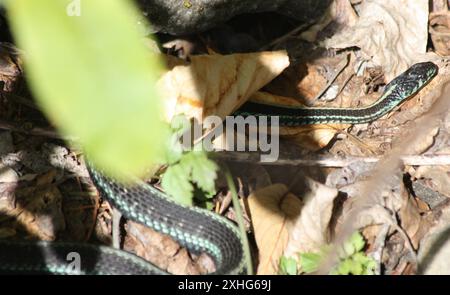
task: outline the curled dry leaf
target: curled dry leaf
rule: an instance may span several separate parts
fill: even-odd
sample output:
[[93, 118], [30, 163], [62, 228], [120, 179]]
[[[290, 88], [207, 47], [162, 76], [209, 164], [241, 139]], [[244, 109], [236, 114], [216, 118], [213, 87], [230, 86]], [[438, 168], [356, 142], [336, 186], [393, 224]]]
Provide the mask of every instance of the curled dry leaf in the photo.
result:
[[273, 185], [256, 191], [249, 196], [248, 201], [248, 205], [252, 220], [255, 237], [259, 252], [259, 262], [257, 274], [276, 274], [277, 272], [279, 261], [288, 240], [288, 234], [287, 225], [290, 219], [294, 218], [299, 213], [301, 206], [301, 201], [295, 196], [288, 193], [288, 188], [282, 184], [275, 184]]
[[181, 114], [196, 118], [200, 123], [206, 116], [215, 115], [224, 118], [245, 103], [250, 96], [280, 74], [289, 64], [289, 59], [286, 51], [276, 51], [272, 52], [263, 52], [244, 54], [222, 55], [206, 55], [192, 56], [190, 65], [177, 65], [162, 76], [158, 83], [161, 92], [164, 96], [166, 119], [170, 120], [174, 115]]
[[334, 201], [338, 194], [338, 189], [331, 188], [307, 178], [309, 190], [303, 197], [305, 203], [300, 214], [290, 226], [289, 233], [289, 240], [284, 252], [284, 255], [294, 257], [297, 253], [312, 252], [320, 252], [322, 246], [326, 245], [328, 241], [329, 224], [331, 220]]
[[417, 61], [418, 56], [425, 54], [428, 35], [428, 0], [422, 0], [413, 1], [403, 0], [394, 1], [386, 0], [366, 0], [359, 7], [359, 19], [353, 26], [352, 24], [329, 39], [324, 41], [324, 45], [329, 48], [337, 48], [342, 49], [356, 46], [359, 47], [364, 58], [372, 60], [375, 65], [386, 67], [386, 75], [388, 80], [390, 80], [405, 70], [408, 66]]

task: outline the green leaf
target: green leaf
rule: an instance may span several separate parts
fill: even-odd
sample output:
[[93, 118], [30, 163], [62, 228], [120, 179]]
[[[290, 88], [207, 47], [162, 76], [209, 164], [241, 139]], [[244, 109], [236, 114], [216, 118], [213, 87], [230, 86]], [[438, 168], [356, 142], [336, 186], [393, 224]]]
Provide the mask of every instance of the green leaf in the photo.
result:
[[352, 259], [360, 265], [361, 265], [363, 269], [364, 270], [360, 273], [365, 275], [374, 274], [376, 266], [376, 262], [373, 258], [369, 257], [364, 253], [362, 252], [357, 252], [359, 253], [355, 253], [352, 257]]
[[172, 197], [176, 202], [186, 205], [192, 205], [193, 184], [191, 184], [189, 175], [190, 175], [189, 167], [182, 165], [177, 164], [172, 166], [169, 166], [163, 176], [161, 184], [166, 193]]
[[344, 243], [342, 247], [338, 252], [340, 257], [343, 259], [348, 257], [356, 253], [364, 248], [365, 244], [365, 242], [363, 236], [358, 232], [354, 232], [356, 233], [353, 233], [349, 240]]
[[[138, 173], [162, 159], [165, 139], [168, 134], [168, 128], [162, 121], [162, 108], [159, 96], [154, 83], [161, 73], [162, 67], [159, 58], [146, 50], [135, 24], [139, 18], [137, 9], [128, 0], [93, 0], [85, 1], [63, 0], [14, 0], [6, 3], [14, 35], [20, 47], [26, 51], [25, 64], [28, 78], [33, 91], [43, 109], [50, 119], [64, 134], [77, 137], [91, 160], [106, 171], [117, 176], [127, 173]], [[78, 3], [80, 16], [70, 16], [70, 10]]]
[[294, 258], [282, 256], [281, 255], [279, 269], [280, 274], [285, 275], [297, 275], [297, 262]]
[[341, 261], [338, 266], [335, 274], [342, 275], [347, 275], [351, 273], [352, 265], [352, 263], [350, 259], [346, 259], [342, 261]]
[[316, 253], [311, 253], [307, 252], [309, 253], [301, 253], [299, 254], [300, 260], [300, 266], [302, 271], [306, 273], [310, 273], [315, 272], [318, 268], [323, 257], [323, 255]]
[[358, 252], [362, 250], [365, 246], [365, 242], [363, 236], [357, 231], [351, 236], [350, 240], [351, 244], [352, 244], [355, 251], [356, 252]]
[[191, 125], [189, 120], [183, 115], [177, 115], [172, 118], [171, 123], [171, 130], [172, 134], [169, 140], [168, 145], [166, 149], [166, 164], [174, 164], [180, 161], [183, 154], [183, 147], [180, 141], [180, 139], [184, 133], [190, 130]]
[[183, 165], [191, 167], [191, 178], [193, 182], [197, 184], [197, 186], [205, 192], [209, 194], [214, 193], [215, 187], [216, 172], [217, 166], [213, 161], [209, 160], [205, 152], [197, 152], [193, 151], [188, 153], [184, 156], [180, 162]]
[[190, 151], [182, 155], [180, 161], [169, 166], [163, 176], [162, 181], [162, 186], [165, 191], [177, 201], [183, 204], [190, 205], [192, 204], [193, 192], [194, 188], [192, 183], [194, 183], [208, 196], [212, 195], [215, 190], [215, 186], [214, 182], [216, 178], [216, 171], [217, 167], [215, 163], [208, 159], [206, 153], [202, 151]]

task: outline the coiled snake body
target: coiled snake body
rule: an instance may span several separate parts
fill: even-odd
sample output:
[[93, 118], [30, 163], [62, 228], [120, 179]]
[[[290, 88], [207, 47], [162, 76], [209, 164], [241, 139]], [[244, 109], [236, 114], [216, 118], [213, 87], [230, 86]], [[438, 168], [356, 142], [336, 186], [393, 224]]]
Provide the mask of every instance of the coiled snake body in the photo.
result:
[[[150, 185], [138, 182], [132, 187], [125, 186], [105, 176], [93, 167], [88, 168], [94, 184], [105, 198], [127, 218], [170, 236], [193, 252], [206, 252], [215, 260], [217, 274], [235, 274], [244, 272], [244, 258], [243, 245], [237, 227], [224, 218], [209, 211], [193, 207], [185, 207], [175, 203], [163, 193]], [[87, 244], [60, 242], [39, 242], [0, 240], [0, 272], [29, 273], [82, 274], [161, 274], [166, 273], [148, 262], [130, 253], [109, 247]], [[348, 123], [353, 124], [371, 122], [381, 117], [405, 100], [415, 94], [437, 74], [439, 68], [431, 62], [422, 62], [414, 65], [387, 85], [383, 93], [377, 101], [369, 106], [361, 108], [308, 108], [290, 107], [249, 102], [234, 114], [248, 116], [279, 116], [281, 126], [294, 126], [306, 124], [333, 123]], [[80, 265], [71, 263], [72, 257], [80, 257]]]

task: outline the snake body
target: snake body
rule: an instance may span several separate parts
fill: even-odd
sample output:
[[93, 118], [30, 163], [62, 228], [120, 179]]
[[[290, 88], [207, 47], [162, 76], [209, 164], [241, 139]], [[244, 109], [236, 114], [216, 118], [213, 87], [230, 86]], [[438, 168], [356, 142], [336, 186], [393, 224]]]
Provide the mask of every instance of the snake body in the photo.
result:
[[[244, 272], [244, 257], [243, 244], [237, 227], [224, 218], [209, 211], [193, 207], [186, 207], [176, 203], [159, 190], [138, 180], [134, 186], [126, 186], [106, 176], [89, 164], [88, 169], [93, 182], [101, 194], [127, 218], [170, 236], [194, 253], [206, 252], [215, 260], [217, 274], [235, 274]], [[60, 242], [39, 242], [0, 240], [0, 271], [22, 273], [91, 274], [164, 274], [158, 267], [133, 254], [106, 246], [87, 244]], [[248, 116], [279, 116], [281, 126], [295, 126], [307, 124], [332, 123], [348, 123], [353, 124], [371, 122], [383, 116], [408, 98], [414, 95], [438, 74], [438, 67], [429, 61], [413, 65], [409, 69], [386, 85], [384, 92], [376, 102], [369, 106], [361, 108], [324, 108], [290, 107], [250, 102], [244, 105], [235, 115]], [[69, 255], [78, 254], [81, 259], [81, 268], [77, 268], [71, 261]]]

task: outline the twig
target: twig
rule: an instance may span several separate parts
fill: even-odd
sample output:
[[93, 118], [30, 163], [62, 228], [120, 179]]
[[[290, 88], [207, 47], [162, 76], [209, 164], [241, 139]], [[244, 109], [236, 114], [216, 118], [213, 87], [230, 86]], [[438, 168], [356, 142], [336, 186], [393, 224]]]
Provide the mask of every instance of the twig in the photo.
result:
[[[324, 88], [314, 99], [314, 101], [320, 99], [328, 90], [335, 81], [337, 78], [344, 70], [348, 65], [350, 61], [350, 54], [346, 54], [348, 55], [340, 61], [338, 66], [339, 66], [338, 70], [336, 72], [333, 77], [332, 77]], [[349, 79], [354, 76], [352, 74]], [[348, 81], [342, 86], [345, 87], [345, 85]]]
[[353, 77], [359, 73], [361, 69], [364, 64], [364, 62], [360, 62], [356, 71], [356, 72], [347, 77], [347, 78], [342, 85], [338, 92], [337, 91], [336, 97], [338, 97], [342, 92]]
[[[235, 152], [221, 152], [216, 155], [223, 160], [256, 163], [263, 165], [270, 165], [274, 166], [279, 165], [306, 166], [329, 167], [346, 167], [357, 162], [364, 163], [376, 163], [383, 159], [382, 157], [355, 157], [351, 156], [343, 158], [339, 158], [334, 156], [324, 156], [307, 159], [281, 158], [274, 162], [261, 162], [260, 159], [261, 154], [257, 153]], [[417, 166], [427, 166], [450, 165], [450, 154], [441, 154], [437, 155], [432, 154], [428, 155], [404, 155], [400, 157], [404, 165]]]
[[253, 274], [253, 267], [251, 258], [249, 242], [246, 233], [244, 220], [243, 213], [239, 200], [235, 185], [232, 178], [231, 174], [228, 169], [225, 172], [226, 181], [232, 196], [233, 207], [236, 213], [236, 220], [238, 224], [243, 246], [244, 253], [243, 253], [245, 261], [246, 272], [249, 276]]
[[113, 248], [120, 249], [121, 244], [120, 225], [122, 214], [118, 209], [114, 208], [113, 207], [112, 216], [113, 216], [112, 221], [112, 240]]
[[1, 93], [1, 94], [8, 99], [9, 99], [20, 104], [24, 105], [28, 107], [36, 110], [40, 110], [38, 106], [33, 102], [31, 100], [27, 99], [26, 98], [15, 94], [4, 92]]
[[64, 137], [59, 134], [59, 133], [53, 130], [39, 127], [33, 127], [29, 129], [23, 127], [17, 124], [0, 119], [0, 129], [7, 130], [19, 133], [30, 135], [47, 137], [57, 139], [72, 141], [76, 140], [75, 139], [71, 137]]
[[280, 43], [283, 42], [288, 39], [292, 36], [295, 35], [300, 32], [312, 24], [310, 23], [305, 23], [307, 24], [303, 24], [292, 30], [286, 34], [276, 39], [260, 48], [261, 51], [267, 50]]

